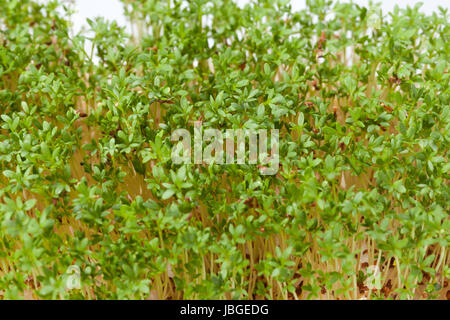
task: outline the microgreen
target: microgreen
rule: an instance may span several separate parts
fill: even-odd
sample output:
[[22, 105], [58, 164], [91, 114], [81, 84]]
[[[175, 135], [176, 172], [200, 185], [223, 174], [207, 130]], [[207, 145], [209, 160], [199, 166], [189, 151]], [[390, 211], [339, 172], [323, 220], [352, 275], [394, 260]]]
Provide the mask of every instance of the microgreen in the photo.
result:
[[[122, 0], [133, 33], [111, 21], [99, 18], [88, 21], [89, 32], [69, 33], [72, 8], [63, 2], [14, 1], [0, 0], [0, 289], [0, 299], [294, 299], [431, 299], [448, 297], [449, 263], [449, 176], [448, 149], [450, 138], [449, 29], [447, 8], [429, 15], [422, 14], [419, 5], [382, 14], [377, 5], [367, 7], [331, 1], [307, 1], [307, 9], [295, 12], [287, 1], [258, 0], [241, 6], [230, 0], [158, 1]], [[261, 175], [261, 167], [250, 163], [173, 163], [173, 132], [182, 128], [194, 136], [194, 123], [216, 130], [279, 130], [279, 170], [273, 175]]]

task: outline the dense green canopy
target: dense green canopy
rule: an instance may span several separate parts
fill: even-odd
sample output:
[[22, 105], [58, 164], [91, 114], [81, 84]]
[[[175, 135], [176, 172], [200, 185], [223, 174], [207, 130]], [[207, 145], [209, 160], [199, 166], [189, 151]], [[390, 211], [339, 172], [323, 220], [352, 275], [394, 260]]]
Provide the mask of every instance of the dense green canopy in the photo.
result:
[[[90, 32], [70, 33], [70, 3], [51, 1], [44, 4], [28, 0], [0, 0], [0, 298], [172, 299], [199, 298], [239, 299], [376, 298], [443, 298], [448, 291], [449, 189], [449, 15], [443, 8], [429, 17], [418, 6], [382, 14], [376, 5], [368, 9], [349, 2], [308, 1], [307, 9], [293, 12], [287, 1], [260, 0], [239, 8], [232, 0], [157, 1], [123, 0], [133, 32], [132, 36], [117, 24], [100, 18], [89, 22]], [[280, 133], [280, 168], [275, 176], [260, 175], [259, 165], [243, 164], [222, 165], [174, 164], [171, 160], [171, 132], [182, 127], [193, 133], [193, 121], [202, 121], [203, 128], [234, 129], [278, 129]]]

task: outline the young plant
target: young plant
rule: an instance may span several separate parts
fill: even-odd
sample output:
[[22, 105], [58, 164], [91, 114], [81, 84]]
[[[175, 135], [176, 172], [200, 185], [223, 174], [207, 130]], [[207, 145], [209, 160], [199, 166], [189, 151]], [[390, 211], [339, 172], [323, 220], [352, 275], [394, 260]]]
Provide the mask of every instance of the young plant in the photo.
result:
[[[295, 12], [287, 1], [254, 0], [242, 7], [230, 0], [160, 1], [122, 0], [133, 34], [113, 22], [100, 18], [88, 21], [90, 33], [69, 33], [72, 8], [61, 1], [0, 1], [0, 287], [0, 299], [443, 299], [449, 299], [449, 176], [448, 149], [450, 138], [449, 29], [447, 8], [426, 16], [418, 5], [382, 14], [377, 4], [367, 8], [355, 4], [330, 1], [307, 1], [307, 9]], [[196, 121], [206, 129], [279, 129], [279, 169], [276, 175], [261, 175], [261, 164], [175, 164], [170, 157], [175, 146], [170, 133], [182, 128], [193, 134]]]

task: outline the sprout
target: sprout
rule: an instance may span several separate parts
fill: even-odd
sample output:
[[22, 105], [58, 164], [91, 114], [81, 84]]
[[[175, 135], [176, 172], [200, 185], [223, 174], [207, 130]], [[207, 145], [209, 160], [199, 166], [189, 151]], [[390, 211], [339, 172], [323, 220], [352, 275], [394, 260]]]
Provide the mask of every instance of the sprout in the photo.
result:
[[230, 0], [186, 1], [122, 0], [133, 34], [115, 22], [100, 18], [88, 21], [89, 30], [73, 33], [70, 27], [71, 8], [58, 1], [0, 0], [0, 231], [0, 299], [443, 299], [448, 295], [449, 187], [449, 80], [448, 13], [443, 7], [432, 15], [424, 15], [418, 6], [382, 13], [377, 4], [368, 8], [349, 2], [307, 1], [307, 9], [293, 11], [287, 1], [253, 1], [242, 7]]

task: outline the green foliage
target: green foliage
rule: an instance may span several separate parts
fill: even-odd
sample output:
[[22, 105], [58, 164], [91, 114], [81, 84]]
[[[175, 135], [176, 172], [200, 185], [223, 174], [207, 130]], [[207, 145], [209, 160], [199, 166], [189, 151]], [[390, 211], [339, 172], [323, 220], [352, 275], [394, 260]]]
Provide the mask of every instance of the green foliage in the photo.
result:
[[[309, 0], [307, 9], [294, 13], [287, 1], [254, 1], [241, 8], [230, 0], [160, 1], [122, 0], [134, 34], [130, 35], [115, 23], [100, 18], [88, 22], [91, 33], [70, 34], [70, 8], [54, 0], [44, 4], [28, 0], [0, 0], [0, 298], [133, 299], [158, 298], [228, 299], [393, 298], [438, 298], [448, 291], [449, 191], [449, 29], [447, 9], [426, 16], [418, 6], [395, 10], [386, 17], [376, 7], [367, 8], [351, 3]], [[180, 128], [192, 129], [194, 120], [202, 120], [204, 127], [227, 129], [280, 129], [280, 173], [263, 177], [253, 165], [176, 165], [171, 162], [171, 132]], [[81, 288], [67, 289], [67, 269], [75, 265], [80, 269]], [[379, 268], [381, 287], [368, 288], [368, 266]]]

